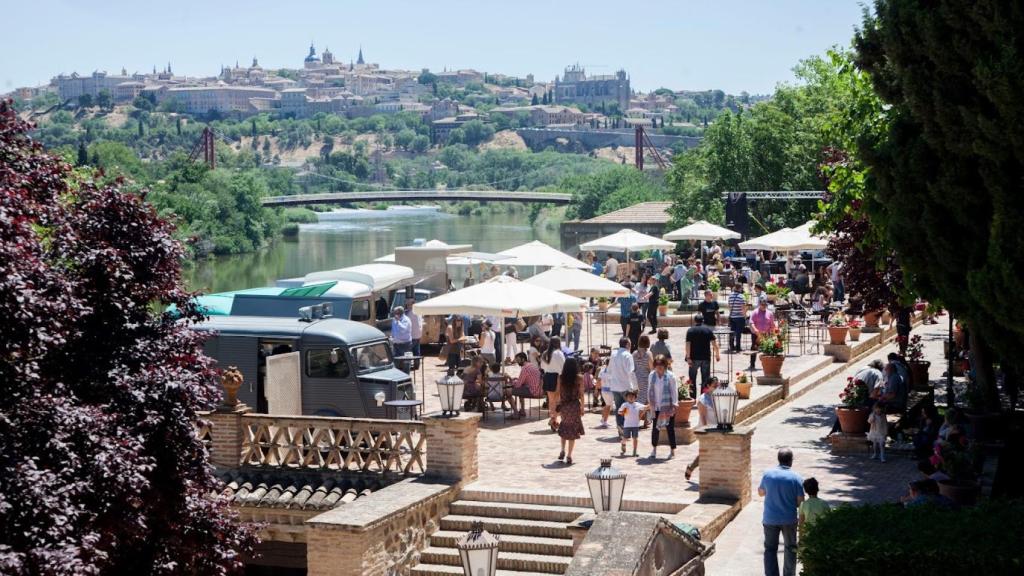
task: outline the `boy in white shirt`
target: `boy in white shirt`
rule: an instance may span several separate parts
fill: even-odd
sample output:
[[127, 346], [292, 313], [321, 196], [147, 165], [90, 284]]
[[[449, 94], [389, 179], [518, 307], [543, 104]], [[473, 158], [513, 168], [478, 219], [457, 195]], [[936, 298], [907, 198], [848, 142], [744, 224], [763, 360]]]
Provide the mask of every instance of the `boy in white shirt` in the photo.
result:
[[621, 454], [624, 456], [626, 452], [626, 442], [628, 438], [632, 438], [632, 443], [633, 447], [632, 456], [637, 458], [638, 436], [641, 416], [642, 412], [646, 410], [646, 405], [636, 402], [637, 392], [633, 390], [629, 390], [624, 395], [626, 401], [621, 404], [618, 413], [624, 417], [623, 431], [621, 439]]

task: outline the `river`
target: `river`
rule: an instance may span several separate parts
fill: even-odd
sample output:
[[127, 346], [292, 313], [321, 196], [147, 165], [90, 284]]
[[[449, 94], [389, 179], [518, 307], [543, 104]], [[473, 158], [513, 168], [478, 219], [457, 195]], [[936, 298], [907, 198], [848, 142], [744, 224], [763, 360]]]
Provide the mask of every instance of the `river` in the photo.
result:
[[554, 224], [530, 226], [527, 211], [469, 216], [461, 216], [438, 212], [392, 210], [388, 211], [349, 211], [335, 220], [302, 225], [296, 238], [279, 240], [271, 246], [258, 252], [207, 258], [186, 266], [184, 273], [186, 285], [191, 289], [209, 293], [272, 285], [276, 279], [301, 276], [314, 271], [333, 269], [372, 262], [375, 258], [391, 253], [396, 246], [410, 245], [415, 239], [437, 239], [448, 243], [472, 244], [475, 251], [496, 252], [534, 240], [540, 240], [555, 247], [559, 246], [558, 227]]

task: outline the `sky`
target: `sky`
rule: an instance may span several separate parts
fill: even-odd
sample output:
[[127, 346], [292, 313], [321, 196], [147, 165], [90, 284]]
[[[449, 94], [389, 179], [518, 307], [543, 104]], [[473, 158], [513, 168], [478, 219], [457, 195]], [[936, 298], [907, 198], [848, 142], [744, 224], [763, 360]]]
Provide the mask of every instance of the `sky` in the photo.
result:
[[537, 81], [551, 81], [569, 64], [580, 63], [591, 74], [610, 74], [621, 68], [629, 73], [633, 90], [649, 91], [662, 86], [678, 90], [722, 89], [729, 93], [768, 94], [780, 82], [793, 81], [792, 68], [800, 59], [823, 52], [833, 45], [848, 46], [861, 17], [863, 0], [733, 0], [729, 2], [686, 0], [638, 0], [631, 2], [599, 0], [520, 0], [513, 2], [454, 0], [276, 0], [180, 0], [156, 2], [113, 0], [34, 0], [30, 2], [9, 2], [1, 9], [7, 21], [0, 42], [0, 93], [17, 87], [44, 84], [59, 73], [90, 73], [95, 70], [142, 72], [170, 63], [175, 74], [206, 76], [218, 74], [221, 65], [249, 64], [255, 55], [263, 68], [300, 67], [310, 44], [331, 49], [336, 59], [353, 60], [361, 45], [367, 60], [386, 68], [443, 70], [464, 68], [520, 76], [533, 73]]

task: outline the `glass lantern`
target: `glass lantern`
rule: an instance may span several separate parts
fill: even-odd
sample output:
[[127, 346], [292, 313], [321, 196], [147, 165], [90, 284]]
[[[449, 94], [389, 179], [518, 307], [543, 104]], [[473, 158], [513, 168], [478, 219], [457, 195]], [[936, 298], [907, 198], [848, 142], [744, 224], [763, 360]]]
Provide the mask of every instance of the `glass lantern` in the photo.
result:
[[436, 383], [441, 404], [442, 416], [459, 416], [464, 387], [464, 382], [450, 370], [447, 374], [438, 379]]
[[611, 459], [602, 459], [599, 467], [592, 472], [586, 474], [589, 489], [595, 513], [599, 514], [603, 512], [616, 512], [620, 510], [626, 479], [626, 475], [611, 465]]
[[472, 524], [470, 532], [465, 535], [457, 542], [456, 546], [459, 551], [465, 576], [495, 576], [497, 568], [498, 551], [500, 543], [498, 539], [484, 530], [482, 522], [477, 521]]
[[711, 399], [717, 422], [717, 429], [723, 431], [732, 431], [738, 404], [738, 394], [732, 387], [718, 387], [711, 395]]

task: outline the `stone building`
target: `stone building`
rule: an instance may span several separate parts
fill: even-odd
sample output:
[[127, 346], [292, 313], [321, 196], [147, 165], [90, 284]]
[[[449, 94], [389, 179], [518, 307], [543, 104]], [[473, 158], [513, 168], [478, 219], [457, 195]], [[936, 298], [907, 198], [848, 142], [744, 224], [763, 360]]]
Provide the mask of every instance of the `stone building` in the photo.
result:
[[254, 111], [250, 99], [275, 99], [277, 93], [273, 90], [266, 88], [218, 85], [214, 86], [176, 87], [167, 89], [164, 98], [177, 101], [181, 107], [181, 111], [193, 114], [203, 114], [213, 111], [220, 113], [240, 112], [245, 113]]
[[613, 75], [586, 76], [585, 69], [577, 64], [566, 68], [562, 78], [556, 77], [554, 91], [555, 102], [561, 104], [584, 104], [593, 109], [598, 108], [603, 104], [607, 106], [613, 103], [618, 105], [619, 109], [624, 111], [628, 108], [631, 95], [630, 81], [626, 72], [621, 69]]

